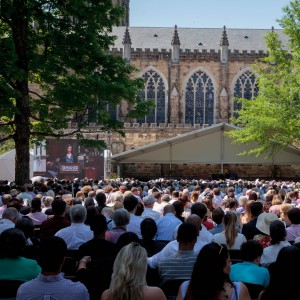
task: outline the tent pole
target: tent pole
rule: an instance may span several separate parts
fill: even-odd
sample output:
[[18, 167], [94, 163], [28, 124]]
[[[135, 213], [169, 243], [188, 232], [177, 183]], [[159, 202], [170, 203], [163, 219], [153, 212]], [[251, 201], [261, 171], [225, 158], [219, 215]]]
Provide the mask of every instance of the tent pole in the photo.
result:
[[224, 126], [222, 126], [221, 129], [221, 174], [225, 173], [224, 172]]

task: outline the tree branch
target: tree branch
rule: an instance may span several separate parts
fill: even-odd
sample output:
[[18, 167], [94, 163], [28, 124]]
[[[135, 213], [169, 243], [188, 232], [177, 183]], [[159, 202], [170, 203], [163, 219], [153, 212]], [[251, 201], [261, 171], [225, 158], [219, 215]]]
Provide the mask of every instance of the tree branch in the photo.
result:
[[10, 134], [12, 135], [9, 135], [3, 138], [0, 138], [0, 143], [4, 142], [11, 139], [14, 139], [14, 134]]
[[0, 126], [8, 126], [16, 124], [14, 122], [14, 121], [5, 122], [5, 123], [2, 121], [0, 121]]

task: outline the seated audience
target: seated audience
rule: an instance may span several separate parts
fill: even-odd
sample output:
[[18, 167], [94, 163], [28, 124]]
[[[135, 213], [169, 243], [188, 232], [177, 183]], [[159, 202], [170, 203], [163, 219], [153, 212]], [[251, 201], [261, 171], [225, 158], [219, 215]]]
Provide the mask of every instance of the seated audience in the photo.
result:
[[160, 261], [158, 269], [160, 274], [161, 282], [176, 279], [186, 279], [190, 278], [193, 268], [195, 262], [197, 258], [197, 254], [193, 250], [196, 242], [198, 233], [196, 226], [190, 223], [183, 223], [178, 227], [178, 232], [177, 239], [179, 246], [178, 252]]
[[285, 241], [286, 234], [286, 230], [285, 226], [283, 222], [279, 220], [275, 220], [271, 222], [270, 227], [270, 235], [271, 241], [269, 246], [263, 249], [263, 253], [261, 257], [260, 262], [262, 266], [267, 266], [271, 263], [275, 262], [277, 258], [278, 254], [281, 249], [285, 247], [290, 246], [289, 242]]
[[166, 298], [161, 289], [157, 287], [149, 287], [146, 282], [147, 262], [147, 255], [146, 250], [137, 243], [130, 243], [130, 244], [122, 248], [115, 260], [113, 270], [110, 287], [101, 295], [101, 300], [119, 300], [128, 299], [151, 300], [165, 300]]
[[19, 213], [17, 209], [13, 207], [9, 207], [5, 209], [0, 220], [0, 234], [5, 230], [10, 228], [14, 228], [15, 226], [15, 224], [19, 217]]
[[106, 219], [102, 214], [97, 214], [92, 217], [90, 227], [93, 233], [94, 238], [80, 245], [79, 249], [81, 257], [86, 256], [91, 256], [91, 259], [94, 260], [105, 258], [114, 258], [116, 255], [116, 245], [113, 243], [105, 239], [105, 234], [107, 230], [107, 226]]
[[105, 232], [105, 239], [113, 243], [117, 243], [118, 240], [120, 236], [126, 232], [126, 227], [129, 223], [130, 219], [130, 215], [128, 211], [124, 208], [120, 208], [116, 210], [115, 210], [113, 214], [113, 221], [115, 226], [110, 230]]
[[85, 225], [84, 222], [86, 218], [87, 213], [85, 207], [80, 204], [75, 204], [77, 205], [72, 206], [70, 210], [71, 226], [62, 229], [55, 233], [55, 236], [61, 237], [66, 243], [69, 250], [78, 250], [79, 246], [93, 238], [93, 234], [89, 227], [90, 226]]
[[42, 204], [40, 199], [36, 197], [37, 198], [33, 198], [31, 202], [31, 212], [26, 215], [31, 218], [33, 221], [35, 225], [41, 225], [43, 221], [47, 220], [48, 216], [44, 213], [41, 212], [42, 208], [41, 207]]
[[260, 259], [263, 252], [263, 248], [259, 242], [253, 240], [249, 240], [241, 245], [241, 257], [244, 262], [234, 264], [231, 266], [230, 279], [233, 281], [239, 281], [259, 285], [266, 287], [269, 283], [270, 277], [268, 269], [260, 266]]
[[246, 240], [245, 236], [237, 231], [237, 222], [238, 218], [236, 214], [234, 212], [228, 211], [227, 212], [224, 217], [224, 224], [225, 228], [223, 232], [215, 234], [214, 233], [213, 240], [213, 241], [220, 244], [225, 244], [229, 250], [234, 249], [235, 249], [239, 250], [241, 246]]
[[210, 299], [225, 299], [246, 300], [250, 300], [250, 296], [248, 290], [244, 284], [240, 282], [232, 282], [229, 276], [231, 268], [231, 262], [227, 247], [213, 242], [206, 245], [202, 248], [198, 255], [190, 280], [183, 282], [178, 291], [177, 300]]
[[300, 236], [300, 209], [295, 207], [293, 207], [287, 212], [287, 216], [291, 223], [291, 225], [286, 229], [287, 231], [286, 241], [291, 241], [292, 243], [295, 239], [296, 238]]
[[254, 236], [253, 239], [259, 242], [263, 247], [264, 248], [268, 246], [270, 246], [271, 242], [270, 231], [270, 226], [271, 222], [278, 219], [277, 215], [273, 213], [267, 213], [263, 212], [263, 213], [259, 215], [257, 220], [256, 227], [259, 231], [259, 233]]
[[66, 202], [60, 199], [54, 199], [51, 205], [52, 211], [53, 209], [54, 216], [48, 219], [41, 224], [39, 234], [41, 238], [43, 237], [47, 237], [54, 236], [57, 231], [66, 227], [70, 226], [71, 223], [68, 221], [65, 215], [66, 213], [66, 206], [67, 206]]
[[24, 234], [20, 229], [15, 228], [11, 228], [3, 231], [0, 236], [0, 280], [4, 279], [9, 280], [18, 280], [26, 282], [34, 278], [42, 271], [36, 260], [28, 259], [23, 257], [23, 253], [25, 246], [26, 242], [26, 238]]
[[162, 242], [154, 240], [154, 238], [157, 232], [157, 226], [155, 222], [152, 218], [146, 218], [142, 221], [141, 226], [141, 233], [143, 238], [144, 239], [140, 240], [140, 244], [146, 249], [148, 257], [152, 256], [159, 252], [164, 248], [166, 244]]
[[56, 237], [49, 237], [42, 240], [40, 244], [40, 249], [38, 261], [43, 271], [34, 279], [21, 285], [18, 290], [17, 295], [17, 300], [40, 299], [68, 299], [89, 300], [89, 295], [87, 289], [82, 283], [76, 282], [66, 279], [61, 271], [67, 251], [67, 246], [63, 239]]
[[176, 227], [182, 223], [182, 221], [178, 219], [175, 215], [175, 207], [172, 205], [166, 205], [164, 208], [164, 216], [156, 221], [157, 227], [156, 241], [157, 240], [170, 241], [174, 239], [174, 235]]

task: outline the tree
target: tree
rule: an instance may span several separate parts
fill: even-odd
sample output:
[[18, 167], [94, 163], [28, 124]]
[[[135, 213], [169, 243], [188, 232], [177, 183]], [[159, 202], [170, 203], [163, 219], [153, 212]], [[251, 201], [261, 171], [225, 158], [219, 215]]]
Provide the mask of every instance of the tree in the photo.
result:
[[[129, 117], [133, 117], [137, 114], [145, 114], [148, 109], [148, 103], [142, 102], [137, 96], [142, 84], [141, 79], [131, 79], [134, 68], [119, 56], [109, 55], [109, 47], [114, 43], [114, 38], [110, 33], [113, 25], [118, 23], [123, 13], [122, 8], [113, 6], [111, 0], [1, 0], [0, 17], [0, 142], [13, 139], [15, 143], [16, 153], [16, 163], [15, 176], [17, 184], [23, 184], [29, 181], [29, 147], [32, 142], [38, 142], [46, 138], [59, 138], [67, 136], [73, 136], [86, 142], [89, 146], [94, 145], [103, 146], [104, 142], [87, 140], [86, 133], [92, 132], [86, 128], [91, 121], [98, 124], [97, 131], [105, 131], [110, 130], [122, 132], [123, 123], [113, 120], [107, 110], [107, 104], [116, 107], [122, 100], [127, 101], [131, 109]], [[69, 122], [78, 122], [78, 127], [73, 130], [67, 130]], [[88, 111], [92, 112], [87, 116]]]
[[255, 142], [259, 145], [250, 151], [244, 153], [257, 155], [262, 154], [270, 156], [276, 153], [285, 147], [291, 145], [300, 140], [300, 77], [300, 0], [295, 0], [283, 9], [284, 13], [283, 17], [279, 22], [284, 32], [289, 38], [289, 50], [285, 49], [277, 33], [273, 31], [267, 34], [266, 41], [268, 52], [268, 56], [254, 66], [256, 70], [259, 90], [258, 95], [255, 99], [236, 99], [242, 102], [242, 108], [233, 122], [242, 128], [239, 130], [232, 131], [228, 134], [234, 138], [236, 143], [244, 143]]

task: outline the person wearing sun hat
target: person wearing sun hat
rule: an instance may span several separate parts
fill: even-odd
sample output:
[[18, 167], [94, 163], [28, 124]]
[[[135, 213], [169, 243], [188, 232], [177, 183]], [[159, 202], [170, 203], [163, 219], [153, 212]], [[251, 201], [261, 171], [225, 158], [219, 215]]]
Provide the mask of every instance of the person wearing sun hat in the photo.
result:
[[270, 228], [271, 221], [278, 220], [278, 216], [274, 213], [268, 213], [264, 212], [259, 215], [257, 219], [256, 227], [260, 232], [259, 234], [255, 235], [253, 239], [257, 241], [261, 244], [263, 248], [265, 248], [271, 245]]

